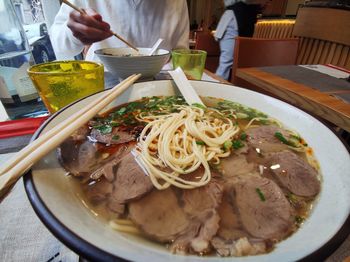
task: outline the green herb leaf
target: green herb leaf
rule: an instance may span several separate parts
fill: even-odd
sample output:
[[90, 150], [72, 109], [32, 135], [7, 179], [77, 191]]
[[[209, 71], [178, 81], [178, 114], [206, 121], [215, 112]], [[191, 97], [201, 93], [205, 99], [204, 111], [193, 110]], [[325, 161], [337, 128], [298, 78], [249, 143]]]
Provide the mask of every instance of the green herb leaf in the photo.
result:
[[124, 107], [120, 108], [117, 112], [117, 114], [122, 115], [126, 112], [126, 108]]
[[232, 142], [232, 147], [235, 149], [240, 149], [240, 148], [244, 147], [244, 143], [240, 140], [235, 140], [233, 141]]
[[242, 132], [240, 136], [240, 139], [244, 141], [247, 139], [247, 134], [244, 132]]
[[200, 108], [205, 110], [207, 108], [205, 106], [199, 103], [193, 103], [192, 106]]
[[118, 135], [114, 135], [112, 138], [112, 140], [119, 140], [120, 136]]
[[229, 141], [225, 141], [223, 145], [224, 150], [227, 151], [232, 147], [232, 141], [228, 140]]
[[196, 141], [196, 144], [199, 145], [203, 145], [204, 147], [205, 143], [206, 142], [200, 141]]
[[295, 216], [295, 221], [297, 224], [298, 225], [299, 225], [304, 222], [305, 218], [304, 218], [300, 216]]
[[109, 125], [113, 126], [111, 127], [116, 127], [120, 126], [120, 123], [116, 122], [110, 122]]
[[256, 191], [259, 196], [261, 201], [264, 202], [266, 200], [264, 195], [262, 191], [261, 192], [260, 188], [256, 188]]
[[100, 126], [95, 126], [94, 128], [98, 130], [103, 134], [108, 134], [112, 132], [112, 126], [108, 125], [102, 125]]
[[283, 143], [290, 146], [295, 147], [297, 146], [292, 142], [286, 139], [281, 132], [276, 132], [275, 135], [275, 137], [281, 141]]
[[241, 104], [234, 102], [225, 100], [220, 102], [219, 102], [216, 107], [216, 108], [220, 110], [220, 111], [229, 109], [234, 111], [238, 119], [246, 119], [250, 120], [257, 117], [262, 118], [267, 118], [267, 115], [255, 109], [241, 105]]

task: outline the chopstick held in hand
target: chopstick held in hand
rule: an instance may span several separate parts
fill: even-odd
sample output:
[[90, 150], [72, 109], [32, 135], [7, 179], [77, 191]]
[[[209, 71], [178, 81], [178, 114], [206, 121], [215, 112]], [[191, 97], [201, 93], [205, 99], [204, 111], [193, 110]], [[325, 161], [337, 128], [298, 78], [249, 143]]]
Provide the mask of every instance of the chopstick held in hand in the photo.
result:
[[75, 113], [35, 140], [19, 152], [0, 168], [0, 202], [2, 196], [4, 196], [11, 188], [14, 183], [35, 163], [48, 153], [59, 145], [76, 130], [87, 122], [106, 106], [135, 82], [141, 75], [139, 74], [134, 74], [113, 88], [107, 91], [91, 104], [88, 105]]
[[[82, 9], [73, 4], [67, 0], [62, 0], [62, 2], [66, 4], [72, 8], [80, 13], [80, 14], [87, 15], [85, 11], [85, 10]], [[139, 50], [133, 45], [127, 41], [119, 35], [116, 33], [112, 31], [111, 32], [112, 34], [127, 45], [133, 49], [138, 52]]]

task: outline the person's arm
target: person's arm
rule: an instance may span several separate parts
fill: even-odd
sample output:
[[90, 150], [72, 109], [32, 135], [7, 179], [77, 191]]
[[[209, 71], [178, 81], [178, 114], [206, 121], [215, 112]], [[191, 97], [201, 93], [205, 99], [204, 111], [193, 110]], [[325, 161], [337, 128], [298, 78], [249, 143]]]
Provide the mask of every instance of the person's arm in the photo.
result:
[[[76, 11], [64, 4], [63, 3], [56, 17], [53, 26], [52, 24], [50, 35], [54, 50], [58, 59], [70, 59], [82, 52], [85, 45], [90, 45], [95, 42], [103, 40], [111, 36], [110, 28], [109, 24], [103, 21], [101, 15], [91, 9], [85, 9], [86, 14], [82, 14]], [[82, 4], [76, 3], [80, 1], [75, 1], [76, 6], [82, 6]]]

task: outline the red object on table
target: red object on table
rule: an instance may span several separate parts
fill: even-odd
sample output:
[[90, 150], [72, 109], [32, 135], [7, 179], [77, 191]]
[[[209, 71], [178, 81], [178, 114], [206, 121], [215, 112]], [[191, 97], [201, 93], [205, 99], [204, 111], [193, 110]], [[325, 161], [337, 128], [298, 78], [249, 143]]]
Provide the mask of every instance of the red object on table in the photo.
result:
[[29, 118], [17, 120], [13, 120], [2, 122], [0, 122], [0, 139], [12, 137], [16, 136], [20, 136], [32, 134], [36, 131], [39, 127], [48, 117], [49, 116], [44, 116], [46, 117]]

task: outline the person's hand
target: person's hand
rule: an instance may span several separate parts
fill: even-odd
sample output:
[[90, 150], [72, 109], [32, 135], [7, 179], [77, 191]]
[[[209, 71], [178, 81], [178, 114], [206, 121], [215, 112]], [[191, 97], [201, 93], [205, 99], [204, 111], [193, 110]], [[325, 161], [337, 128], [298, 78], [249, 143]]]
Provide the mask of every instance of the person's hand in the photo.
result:
[[75, 10], [70, 13], [69, 18], [67, 25], [73, 33], [73, 36], [80, 40], [83, 44], [88, 45], [92, 44], [92, 43], [100, 41], [112, 36], [112, 33], [110, 29], [110, 25], [104, 21], [102, 19], [101, 15], [91, 9], [85, 9], [86, 14], [82, 14]]

